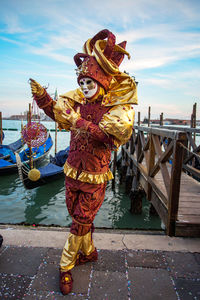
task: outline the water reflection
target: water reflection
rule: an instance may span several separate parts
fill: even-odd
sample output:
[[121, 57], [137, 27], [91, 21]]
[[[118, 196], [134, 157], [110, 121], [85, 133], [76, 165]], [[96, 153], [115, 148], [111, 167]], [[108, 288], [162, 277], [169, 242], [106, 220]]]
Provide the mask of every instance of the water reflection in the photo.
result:
[[149, 209], [150, 203], [143, 197], [143, 207], [141, 215], [132, 215], [130, 212], [130, 201], [129, 197], [125, 193], [125, 189], [124, 185], [119, 185], [119, 178], [117, 173], [116, 180], [116, 184], [115, 189], [113, 192], [111, 182], [108, 183], [106, 192], [106, 196], [103, 204], [95, 220], [95, 226], [98, 227], [116, 228], [127, 229], [161, 229], [161, 222], [159, 216], [151, 216], [149, 213]]
[[[53, 204], [55, 207], [57, 204], [55, 200], [56, 200], [58, 194], [60, 194], [64, 193], [64, 181], [62, 180], [58, 180], [56, 181], [51, 183], [37, 188], [33, 190], [29, 191], [30, 195], [26, 195], [25, 199], [24, 199], [26, 203], [26, 208], [24, 212], [25, 216], [26, 222], [31, 224], [35, 223], [36, 224], [44, 224], [45, 226], [45, 220], [49, 217], [47, 216], [48, 212], [48, 207]], [[52, 220], [52, 225], [53, 223], [53, 218]]]
[[[17, 224], [21, 223], [30, 224], [49, 225], [70, 226], [71, 222], [71, 218], [68, 213], [65, 202], [65, 192], [64, 179], [60, 179], [48, 184], [32, 190], [26, 190], [24, 187], [17, 174], [6, 176], [1, 176], [0, 181], [0, 223], [6, 223]], [[144, 199], [142, 215], [133, 215], [129, 212], [130, 204], [130, 198], [125, 194], [123, 186], [119, 184], [118, 173], [116, 179], [116, 185], [115, 190], [112, 190], [112, 182], [108, 183], [104, 202], [97, 215], [94, 223], [96, 227], [102, 228], [123, 228], [156, 229], [160, 229], [160, 221], [159, 217], [149, 216], [148, 202]]]
[[19, 177], [15, 174], [10, 174], [12, 175], [8, 175], [2, 176], [0, 178], [0, 193], [1, 197], [2, 195], [6, 196], [12, 194], [16, 189], [20, 183]]

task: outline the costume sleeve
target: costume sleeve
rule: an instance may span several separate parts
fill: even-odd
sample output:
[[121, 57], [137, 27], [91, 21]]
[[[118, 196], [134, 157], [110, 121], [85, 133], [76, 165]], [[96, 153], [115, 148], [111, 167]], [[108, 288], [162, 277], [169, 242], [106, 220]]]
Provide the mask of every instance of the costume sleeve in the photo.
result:
[[34, 99], [36, 102], [39, 108], [44, 110], [45, 114], [49, 116], [51, 119], [55, 120], [55, 118], [53, 110], [54, 101], [53, 100], [50, 96], [46, 91], [47, 90], [45, 90], [42, 96], [40, 96], [34, 95]]
[[76, 128], [80, 128], [82, 130], [89, 132], [94, 139], [102, 142], [109, 145], [112, 149], [114, 145], [113, 141], [113, 137], [109, 134], [104, 133], [99, 127], [99, 126], [82, 118], [80, 118], [76, 123]]
[[45, 114], [58, 123], [59, 130], [60, 129], [64, 129], [68, 131], [70, 130], [71, 125], [63, 115], [65, 114], [66, 109], [64, 106], [64, 102], [59, 99], [58, 101], [54, 101], [46, 91], [45, 89], [45, 93], [41, 96], [39, 97], [35, 95], [34, 94], [34, 99], [39, 107], [39, 108], [44, 110]]
[[125, 144], [130, 138], [132, 133], [133, 126], [135, 113], [132, 105], [130, 104], [125, 104], [123, 105], [116, 105], [111, 108], [102, 118], [99, 124], [99, 128], [106, 134], [111, 135], [114, 137], [114, 143], [117, 148], [121, 145]]

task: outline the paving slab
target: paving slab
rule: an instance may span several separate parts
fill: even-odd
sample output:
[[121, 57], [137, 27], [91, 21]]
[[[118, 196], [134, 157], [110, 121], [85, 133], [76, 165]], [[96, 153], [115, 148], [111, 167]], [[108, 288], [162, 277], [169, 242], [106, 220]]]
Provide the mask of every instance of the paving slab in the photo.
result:
[[39, 268], [36, 276], [32, 282], [31, 286], [30, 287], [30, 292], [40, 291], [44, 291], [60, 292], [59, 287], [59, 279], [58, 262], [57, 264], [51, 263], [42, 263]]
[[171, 275], [175, 278], [182, 277], [182, 278], [195, 279], [199, 279], [200, 281], [200, 266], [197, 262], [193, 253], [170, 252], [169, 252], [165, 252], [165, 254], [166, 260], [169, 266]]
[[27, 275], [31, 276], [35, 275], [37, 271], [39, 266], [46, 254], [48, 250], [48, 249], [44, 248], [22, 247], [7, 247], [2, 252], [0, 256], [0, 273], [13, 274]]
[[36, 291], [38, 292], [28, 293], [23, 297], [23, 300], [41, 300], [45, 299], [52, 300], [56, 300], [65, 299], [70, 300], [85, 299], [80, 295], [76, 295], [68, 294], [67, 296], [63, 296], [61, 293], [57, 294], [53, 292], [52, 292]]
[[78, 300], [76, 299], [107, 300], [119, 299], [136, 300], [160, 299], [169, 300], [176, 300], [200, 299], [199, 290], [200, 292], [200, 239], [180, 239], [161, 236], [144, 234], [116, 233], [107, 233], [107, 231], [94, 234], [94, 242], [98, 250], [99, 258], [97, 262], [75, 267], [72, 271], [74, 281], [73, 292], [66, 296], [62, 295], [59, 290], [59, 264], [63, 246], [66, 240], [68, 234], [66, 229], [54, 229], [49, 232], [47, 228], [41, 230], [33, 229], [31, 230], [23, 227], [15, 229], [3, 229], [2, 235], [5, 237], [3, 245], [0, 249], [0, 299], [15, 299], [26, 300], [49, 299], [54, 300], [67, 299]]
[[134, 268], [130, 267], [128, 271], [128, 276], [130, 283], [130, 291], [131, 299], [144, 300], [151, 300], [155, 299], [157, 300], [161, 299], [170, 300], [177, 300], [177, 296], [172, 284], [172, 282], [170, 278], [167, 270], [160, 269], [144, 268]]
[[196, 260], [199, 265], [200, 265], [200, 253], [194, 253], [195, 260]]
[[72, 274], [74, 282], [73, 283], [73, 293], [78, 294], [84, 295], [85, 299], [87, 298], [88, 291], [91, 277], [92, 267], [92, 263], [88, 263], [88, 264], [77, 266], [72, 270]]
[[19, 275], [1, 274], [0, 277], [0, 299], [22, 299], [31, 282], [32, 278], [27, 276]]
[[151, 251], [139, 250], [138, 251], [128, 250], [127, 253], [126, 257], [128, 266], [131, 267], [138, 267], [155, 268], [159, 268], [166, 269], [167, 267], [164, 256], [162, 252], [155, 251]]
[[90, 293], [89, 292], [90, 299], [101, 300], [124, 299], [128, 299], [128, 287], [127, 283], [126, 274], [124, 273], [119, 272], [101, 271], [94, 271], [93, 273], [91, 286]]
[[98, 260], [94, 265], [94, 270], [101, 271], [109, 271], [107, 270], [114, 272], [116, 271], [125, 273], [126, 268], [125, 267], [125, 251], [119, 250], [120, 251], [104, 250], [99, 250], [98, 253]]
[[190, 299], [196, 300], [200, 299], [200, 281], [184, 279], [180, 278], [174, 280], [176, 289], [178, 294], [180, 298], [181, 299], [191, 300]]

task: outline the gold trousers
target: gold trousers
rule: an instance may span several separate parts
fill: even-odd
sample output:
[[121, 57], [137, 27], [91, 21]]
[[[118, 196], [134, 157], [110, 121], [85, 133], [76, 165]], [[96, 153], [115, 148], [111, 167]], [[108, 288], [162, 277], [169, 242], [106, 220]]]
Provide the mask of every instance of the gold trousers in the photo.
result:
[[60, 270], [64, 272], [69, 270], [73, 268], [75, 265], [77, 257], [79, 251], [83, 251], [83, 254], [88, 255], [92, 253], [95, 249], [92, 238], [91, 237], [91, 232], [88, 232], [86, 235], [82, 236], [78, 236], [71, 233], [69, 233], [69, 235], [62, 252], [60, 263]]

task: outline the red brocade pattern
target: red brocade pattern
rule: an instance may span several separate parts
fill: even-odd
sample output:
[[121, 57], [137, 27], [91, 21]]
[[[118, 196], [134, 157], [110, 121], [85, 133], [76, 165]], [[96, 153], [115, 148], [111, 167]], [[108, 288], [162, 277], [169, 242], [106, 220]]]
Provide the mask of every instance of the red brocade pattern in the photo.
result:
[[98, 125], [103, 115], [107, 112], [109, 108], [101, 106], [101, 102], [95, 103], [88, 103], [84, 105], [77, 104], [75, 108], [76, 110], [79, 105], [80, 107], [81, 119], [78, 120], [76, 124], [77, 131], [76, 130], [71, 132], [70, 152], [67, 161], [71, 166], [79, 170], [79, 175], [82, 170], [89, 172], [100, 173], [104, 173], [108, 171], [111, 155], [111, 151], [113, 144], [113, 140], [111, 136], [107, 136], [99, 127]]
[[70, 232], [76, 235], [83, 235], [87, 234], [90, 230], [95, 217], [104, 200], [106, 185], [106, 183], [97, 185], [86, 183], [81, 182], [77, 180], [73, 180], [72, 178], [66, 177], [65, 185], [66, 187], [66, 203], [69, 213], [73, 220]]
[[[98, 125], [104, 115], [110, 108], [101, 105], [101, 98], [99, 101], [92, 103], [87, 102], [86, 104], [75, 103], [74, 109], [76, 112], [79, 106], [81, 117], [76, 123], [76, 128], [71, 131], [70, 149], [67, 162], [71, 167], [77, 170], [77, 178], [74, 179], [66, 176], [66, 203], [69, 213], [72, 218], [71, 233], [82, 236], [86, 234], [91, 230], [92, 224], [97, 213], [103, 202], [105, 194], [106, 183], [94, 184], [77, 180], [78, 176], [83, 172], [94, 175], [105, 174], [109, 171], [109, 165], [111, 157], [111, 150], [113, 147], [113, 138], [111, 135], [107, 135], [100, 129]], [[36, 100], [39, 107], [43, 107], [44, 112], [53, 119], [55, 119], [53, 111], [53, 103], [49, 95], [47, 93], [44, 97]]]

